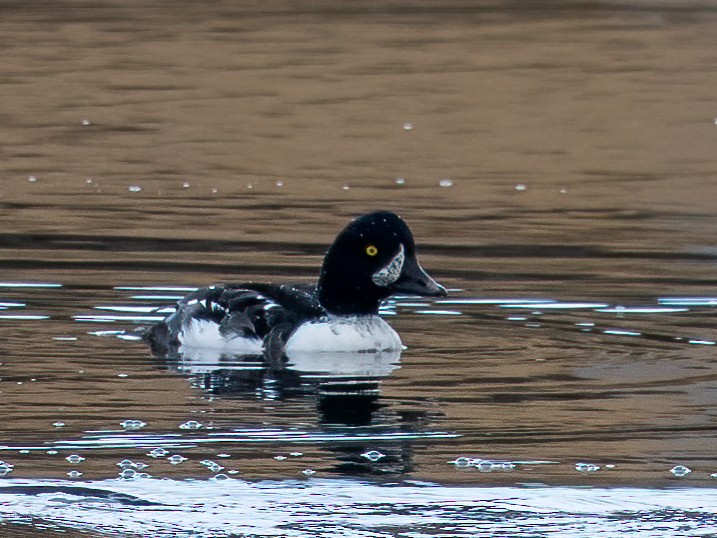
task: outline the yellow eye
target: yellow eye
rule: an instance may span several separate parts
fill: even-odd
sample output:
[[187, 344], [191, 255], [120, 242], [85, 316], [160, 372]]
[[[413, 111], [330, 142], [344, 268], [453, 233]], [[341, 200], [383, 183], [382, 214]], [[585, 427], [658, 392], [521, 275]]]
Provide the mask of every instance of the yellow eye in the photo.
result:
[[377, 255], [378, 253], [378, 248], [373, 245], [368, 245], [365, 251], [368, 256], [373, 257]]

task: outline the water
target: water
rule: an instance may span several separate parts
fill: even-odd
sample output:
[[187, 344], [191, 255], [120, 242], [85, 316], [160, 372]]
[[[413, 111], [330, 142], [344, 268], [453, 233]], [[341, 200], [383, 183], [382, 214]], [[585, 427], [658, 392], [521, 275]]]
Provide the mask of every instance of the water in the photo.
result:
[[[0, 179], [0, 396], [4, 405], [0, 430], [0, 522], [10, 534], [149, 535], [407, 536], [574, 535], [709, 536], [715, 532], [715, 353], [717, 304], [714, 199], [714, 103], [717, 11], [710, 2], [630, 1], [618, 3], [480, 3], [353, 5], [232, 2], [212, 4], [106, 2], [101, 6], [4, 4], [0, 24], [3, 65]], [[423, 266], [452, 292], [443, 300], [397, 297], [381, 310], [408, 348], [399, 354], [302, 356], [283, 371], [270, 371], [259, 360], [198, 353], [168, 361], [154, 358], [135, 333], [187, 291], [216, 281], [312, 281], [327, 245], [350, 217], [378, 207], [402, 213], [415, 233]]]
[[[99, 532], [115, 532], [119, 529], [131, 535], [171, 536], [184, 535], [223, 536], [229, 529], [238, 536], [326, 537], [333, 536], [380, 537], [403, 536], [428, 537], [439, 535], [458, 536], [592, 536], [598, 527], [604, 535], [675, 536], [714, 536], [716, 498], [713, 491], [695, 490], [677, 490], [673, 493], [626, 488], [612, 490], [572, 488], [486, 488], [434, 487], [417, 483], [396, 487], [344, 480], [312, 480], [253, 484], [232, 480], [184, 482], [179, 488], [175, 483], [158, 480], [82, 483], [69, 486], [51, 481], [29, 484], [19, 481], [0, 495], [0, 514], [11, 513], [34, 519], [35, 529], [52, 528], [52, 521], [60, 520], [72, 529], [92, 528]], [[11, 529], [20, 533], [23, 527], [17, 523]], [[176, 519], [182, 509], [182, 520]]]

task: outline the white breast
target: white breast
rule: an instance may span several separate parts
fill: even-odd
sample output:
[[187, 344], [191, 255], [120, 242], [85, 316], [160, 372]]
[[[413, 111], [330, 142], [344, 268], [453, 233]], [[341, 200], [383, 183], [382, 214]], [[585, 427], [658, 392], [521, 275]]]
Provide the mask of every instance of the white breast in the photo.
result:
[[318, 321], [305, 323], [299, 327], [286, 343], [285, 350], [289, 355], [293, 352], [309, 351], [336, 352], [372, 352], [401, 350], [403, 346], [399, 336], [380, 316], [336, 316]]

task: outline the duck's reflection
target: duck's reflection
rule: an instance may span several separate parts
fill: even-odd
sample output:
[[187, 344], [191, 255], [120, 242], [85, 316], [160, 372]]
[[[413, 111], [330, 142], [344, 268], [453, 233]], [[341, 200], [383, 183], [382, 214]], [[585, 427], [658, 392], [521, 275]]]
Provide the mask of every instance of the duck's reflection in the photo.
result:
[[[281, 361], [271, 361], [260, 355], [232, 356], [212, 354], [210, 350], [183, 350], [174, 356], [163, 358], [163, 363], [192, 378], [195, 385], [213, 398], [267, 401], [267, 409], [288, 404], [292, 414], [303, 407], [310, 414], [314, 408], [320, 427], [315, 441], [334, 454], [334, 471], [344, 474], [399, 474], [407, 472], [412, 468], [413, 445], [416, 440], [432, 434], [425, 432], [431, 413], [423, 401], [404, 402], [381, 397], [381, 383], [400, 367], [401, 351], [364, 352], [360, 353], [338, 352], [296, 352], [283, 357]], [[307, 414], [300, 421], [313, 422]]]
[[286, 368], [297, 372], [306, 378], [311, 378], [321, 380], [329, 380], [337, 378], [368, 378], [379, 380], [387, 377], [400, 366], [401, 350], [388, 350], [386, 351], [356, 353], [336, 352], [319, 352], [313, 353], [302, 351], [296, 351], [289, 354], [287, 358]]
[[295, 373], [304, 384], [315, 388], [317, 395], [317, 407], [321, 422], [327, 425], [371, 426], [374, 415], [382, 406], [378, 401], [381, 380], [387, 378], [399, 365], [401, 352], [397, 350], [371, 353], [322, 353], [294, 352], [287, 357], [287, 371]]
[[326, 425], [371, 426], [375, 412], [382, 408], [379, 399], [381, 382], [400, 366], [401, 350], [357, 353], [339, 352], [295, 352], [283, 357], [280, 363], [268, 361], [261, 355], [232, 356], [220, 355], [204, 349], [184, 349], [172, 356], [164, 357], [169, 366], [183, 374], [192, 376], [197, 386], [216, 397], [235, 398], [257, 397], [266, 400], [277, 400], [300, 396], [316, 397], [320, 422]]

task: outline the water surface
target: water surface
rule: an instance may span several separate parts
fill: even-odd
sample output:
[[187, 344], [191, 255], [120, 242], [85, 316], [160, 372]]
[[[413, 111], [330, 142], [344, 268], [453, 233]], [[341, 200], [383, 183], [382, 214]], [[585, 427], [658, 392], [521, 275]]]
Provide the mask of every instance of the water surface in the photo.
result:
[[[0, 219], [0, 392], [4, 411], [0, 429], [2, 515], [14, 531], [155, 534], [316, 535], [318, 528], [358, 535], [402, 536], [576, 533], [707, 535], [714, 530], [715, 414], [716, 220], [714, 216], [716, 44], [717, 13], [710, 2], [627, 2], [381, 4], [316, 4], [225, 2], [202, 6], [182, 2], [8, 3], [0, 7], [0, 43], [3, 53]], [[403, 215], [415, 232], [423, 265], [452, 292], [443, 300], [397, 297], [381, 310], [408, 347], [399, 356], [308, 357], [276, 373], [255, 359], [200, 355], [166, 360], [154, 357], [135, 335], [191, 288], [225, 281], [313, 281], [327, 246], [350, 217], [380, 207]], [[198, 523], [195, 514], [217, 513], [216, 523]]]

